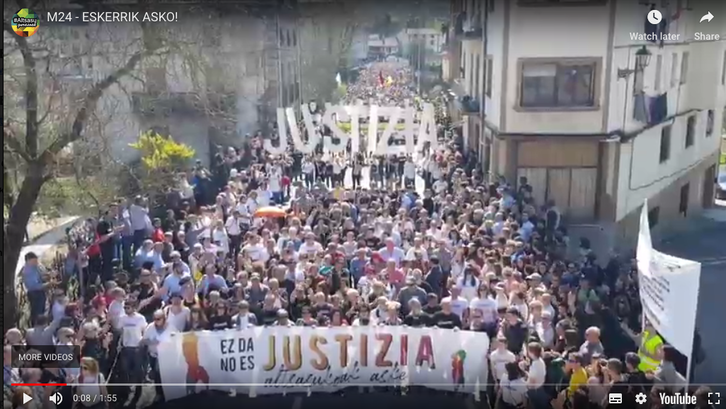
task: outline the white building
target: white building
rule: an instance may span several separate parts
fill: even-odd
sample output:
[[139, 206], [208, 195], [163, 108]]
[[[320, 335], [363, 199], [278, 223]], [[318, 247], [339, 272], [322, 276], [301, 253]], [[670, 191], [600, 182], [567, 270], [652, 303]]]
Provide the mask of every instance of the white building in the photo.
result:
[[[452, 5], [452, 25], [446, 50], [445, 74], [452, 83], [452, 90], [460, 96], [468, 95], [478, 103], [462, 106], [463, 130], [467, 146], [479, 152], [482, 166], [511, 180], [526, 175], [539, 202], [554, 200], [570, 222], [593, 221], [612, 226], [615, 237], [632, 238], [637, 233], [639, 208], [648, 198], [654, 227], [671, 223], [713, 204], [713, 185], [720, 141], [718, 137], [726, 100], [726, 3], [705, 0], [677, 1], [658, 2], [672, 40], [652, 44], [630, 35], [644, 33], [649, 6], [633, 0], [585, 0], [576, 3], [531, 0], [453, 0]], [[709, 11], [716, 16], [710, 23], [698, 21]], [[649, 62], [643, 70], [636, 68], [636, 61]], [[695, 36], [697, 32], [711, 35], [710, 39]], [[649, 107], [642, 116], [644, 104]]]
[[425, 46], [427, 52], [437, 55], [441, 53], [443, 49], [444, 37], [441, 31], [434, 28], [407, 28], [401, 33], [400, 37], [404, 46], [420, 43]]
[[400, 49], [400, 41], [394, 37], [389, 37], [385, 38], [375, 34], [370, 34], [368, 38], [368, 58], [384, 58], [390, 55], [399, 53]]

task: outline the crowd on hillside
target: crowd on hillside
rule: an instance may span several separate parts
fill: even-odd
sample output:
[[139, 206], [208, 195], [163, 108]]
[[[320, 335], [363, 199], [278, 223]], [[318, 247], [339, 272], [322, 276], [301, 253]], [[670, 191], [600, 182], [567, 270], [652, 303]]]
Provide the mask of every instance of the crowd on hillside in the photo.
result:
[[[22, 392], [36, 397], [35, 403], [45, 403], [53, 387], [12, 387], [12, 383], [63, 380], [76, 385], [60, 388], [63, 395], [78, 390], [99, 394], [111, 388], [120, 401], [135, 406], [142, 397], [142, 388], [117, 387], [114, 383], [156, 384], [156, 399], [163, 399], [157, 360], [159, 342], [170, 332], [217, 331], [251, 326], [294, 325], [315, 327], [388, 325], [444, 328], [486, 332], [492, 341], [489, 362], [491, 384], [480, 399], [499, 408], [591, 408], [608, 406], [607, 393], [621, 391], [627, 404], [640, 392], [650, 394], [653, 407], [659, 407], [658, 392], [681, 392], [685, 379], [673, 371], [673, 349], [666, 345], [648, 360], [630, 335], [651, 329], [641, 328], [636, 266], [618, 259], [598, 260], [587, 240], [580, 240], [578, 257], [569, 257], [572, 244], [563, 215], [554, 202], [536, 203], [529, 180], [486, 180], [447, 128], [439, 131], [443, 146], [415, 164], [408, 156], [397, 162], [356, 155], [276, 158], [266, 155], [259, 140], [238, 149], [220, 149], [209, 168], [200, 165], [179, 174], [178, 185], [169, 187], [164, 215], [151, 214], [147, 198], [139, 197], [108, 204], [101, 219], [90, 219], [74, 233], [65, 269], [46, 272], [35, 254], [26, 254], [21, 275], [29, 303], [30, 328], [9, 330], [5, 335], [5, 396], [12, 407], [24, 407]], [[80, 344], [84, 358], [80, 370], [10, 369], [9, 344], [41, 345]], [[365, 95], [401, 96], [386, 93], [387, 72], [372, 70], [358, 86]], [[78, 283], [80, 297], [68, 297], [68, 283]], [[381, 169], [397, 188], [376, 182]], [[345, 184], [346, 172], [350, 174], [355, 187]], [[424, 178], [423, 189], [417, 189], [416, 179]], [[108, 382], [106, 387], [84, 385]], [[109, 406], [96, 402], [85, 407]]]

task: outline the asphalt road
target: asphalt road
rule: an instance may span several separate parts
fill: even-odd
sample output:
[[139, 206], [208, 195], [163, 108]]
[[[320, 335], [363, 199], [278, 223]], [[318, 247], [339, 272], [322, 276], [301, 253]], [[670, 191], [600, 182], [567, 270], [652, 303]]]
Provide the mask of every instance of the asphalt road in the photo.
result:
[[[726, 396], [726, 241], [726, 222], [706, 221], [695, 221], [694, 231], [683, 234], [654, 246], [659, 250], [676, 256], [701, 262], [702, 264], [696, 325], [702, 338], [702, 347], [706, 355], [706, 360], [696, 367], [694, 371], [694, 381], [698, 384], [705, 384], [721, 392], [722, 396]], [[726, 207], [719, 210], [726, 213]]]

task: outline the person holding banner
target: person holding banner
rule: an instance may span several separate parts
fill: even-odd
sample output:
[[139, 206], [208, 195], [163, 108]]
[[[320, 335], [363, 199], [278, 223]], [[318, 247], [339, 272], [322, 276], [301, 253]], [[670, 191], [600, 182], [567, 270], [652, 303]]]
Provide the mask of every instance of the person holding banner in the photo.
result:
[[639, 369], [644, 372], [653, 372], [657, 370], [662, 360], [662, 351], [664, 344], [663, 340], [652, 325], [646, 321], [645, 327], [640, 337], [640, 346], [638, 352], [640, 359]]

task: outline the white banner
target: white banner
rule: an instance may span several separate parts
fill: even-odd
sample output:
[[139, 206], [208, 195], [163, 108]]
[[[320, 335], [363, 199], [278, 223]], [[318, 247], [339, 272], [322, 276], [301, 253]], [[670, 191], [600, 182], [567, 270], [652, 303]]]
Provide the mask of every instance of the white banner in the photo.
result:
[[644, 316], [648, 321], [665, 340], [690, 360], [692, 352], [700, 280], [701, 264], [697, 262], [668, 255], [653, 249], [652, 245], [648, 215], [648, 206], [646, 201], [643, 206], [640, 219], [640, 228], [636, 255], [638, 267], [639, 291]]
[[254, 395], [282, 393], [333, 392], [350, 386], [423, 386], [443, 390], [473, 393], [487, 383], [489, 341], [487, 333], [429, 328], [387, 327], [345, 327], [323, 328], [297, 327], [254, 327], [246, 330], [206, 331], [175, 334], [159, 346], [159, 363], [165, 398], [173, 399], [207, 389]]

